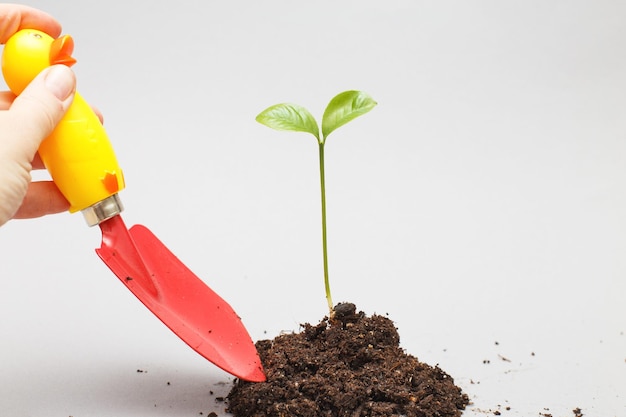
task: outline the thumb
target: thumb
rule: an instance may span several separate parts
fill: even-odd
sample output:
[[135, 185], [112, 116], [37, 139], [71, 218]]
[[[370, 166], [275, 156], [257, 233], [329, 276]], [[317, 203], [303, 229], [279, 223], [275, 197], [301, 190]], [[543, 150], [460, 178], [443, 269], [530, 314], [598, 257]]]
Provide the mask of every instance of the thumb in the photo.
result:
[[[4, 144], [8, 149], [9, 154], [19, 162], [31, 162], [41, 142], [52, 132], [71, 104], [74, 95], [76, 82], [74, 74], [66, 65], [55, 65], [44, 70], [34, 79], [14, 101], [9, 110], [4, 113], [3, 120], [5, 133]], [[7, 127], [11, 133], [5, 132]]]

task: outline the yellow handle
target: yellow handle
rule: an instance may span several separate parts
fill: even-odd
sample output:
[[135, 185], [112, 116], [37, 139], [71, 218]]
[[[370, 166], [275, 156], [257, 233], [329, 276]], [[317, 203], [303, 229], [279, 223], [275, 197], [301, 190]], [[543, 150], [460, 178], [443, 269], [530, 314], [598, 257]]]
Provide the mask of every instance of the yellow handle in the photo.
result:
[[[65, 115], [50, 136], [43, 141], [39, 149], [40, 156], [51, 177], [70, 204], [70, 213], [85, 209], [117, 193], [125, 187], [123, 174], [105, 130], [97, 116], [80, 94], [76, 93], [72, 104]], [[56, 40], [44, 33], [33, 29], [26, 29], [16, 33], [6, 43], [2, 57], [2, 71], [8, 86], [16, 94], [20, 94], [24, 87], [41, 71], [46, 67], [58, 63], [64, 63], [70, 65], [75, 62], [71, 55], [73, 44], [72, 38], [66, 35]]]
[[50, 173], [52, 178], [65, 197], [71, 203], [70, 212], [82, 210], [114, 194], [123, 189], [125, 185], [122, 171], [118, 164], [114, 151], [105, 130], [97, 116], [79, 93], [76, 93], [72, 104], [64, 117], [49, 137], [42, 142], [39, 149], [39, 154], [45, 166]]

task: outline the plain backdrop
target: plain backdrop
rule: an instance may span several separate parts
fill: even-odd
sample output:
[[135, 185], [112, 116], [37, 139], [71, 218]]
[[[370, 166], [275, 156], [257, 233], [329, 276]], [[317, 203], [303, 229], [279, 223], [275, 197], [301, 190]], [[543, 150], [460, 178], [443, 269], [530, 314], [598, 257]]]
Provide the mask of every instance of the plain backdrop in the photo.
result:
[[[335, 301], [351, 301], [368, 314], [388, 314], [399, 329], [402, 347], [428, 364], [439, 364], [473, 400], [464, 416], [485, 416], [499, 410], [504, 416], [573, 416], [572, 409], [580, 406], [585, 416], [626, 416], [626, 26], [626, 3], [618, 0], [490, 1], [353, 0], [349, 1], [158, 1], [33, 0], [26, 3], [52, 13], [74, 39], [78, 90], [104, 114], [106, 128], [125, 172], [128, 187], [121, 194], [126, 224], [144, 223], [239, 313], [254, 340], [272, 338], [284, 331], [298, 331], [300, 322], [316, 323], [327, 313], [323, 290], [317, 149], [314, 137], [301, 133], [276, 132], [255, 122], [255, 116], [267, 106], [282, 102], [299, 103], [320, 119], [327, 102], [338, 92], [353, 89], [367, 91], [379, 104], [374, 110], [331, 134], [326, 146], [330, 277]], [[192, 351], [146, 310], [95, 255], [101, 232], [87, 227], [80, 214], [64, 214], [28, 221], [12, 221], [0, 228], [0, 416], [102, 417], [199, 416], [213, 411], [222, 416], [232, 378]]]

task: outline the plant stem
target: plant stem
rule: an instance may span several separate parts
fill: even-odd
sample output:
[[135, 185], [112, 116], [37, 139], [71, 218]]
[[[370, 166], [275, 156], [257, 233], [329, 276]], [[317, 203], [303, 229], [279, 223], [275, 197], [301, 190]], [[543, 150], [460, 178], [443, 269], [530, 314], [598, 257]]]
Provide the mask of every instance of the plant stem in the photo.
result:
[[323, 255], [324, 277], [325, 289], [326, 297], [331, 315], [333, 311], [334, 307], [331, 295], [330, 285], [329, 281], [328, 264], [327, 238], [326, 217], [326, 207], [325, 184], [324, 154], [324, 140], [322, 139], [319, 143], [320, 180], [321, 188], [321, 198], [322, 220], [322, 237]]

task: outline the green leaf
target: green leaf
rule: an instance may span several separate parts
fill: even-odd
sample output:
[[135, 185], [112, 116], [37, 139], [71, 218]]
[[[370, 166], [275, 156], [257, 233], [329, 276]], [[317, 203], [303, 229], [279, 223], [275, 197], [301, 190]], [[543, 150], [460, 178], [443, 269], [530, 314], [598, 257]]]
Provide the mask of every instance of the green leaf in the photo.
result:
[[319, 128], [316, 120], [307, 109], [296, 104], [282, 103], [270, 107], [261, 112], [256, 118], [258, 122], [276, 130], [307, 132], [313, 134], [319, 142]]
[[328, 105], [324, 113], [322, 123], [322, 132], [324, 141], [331, 132], [352, 120], [370, 111], [377, 103], [367, 94], [360, 91], [350, 90], [339, 94], [332, 99]]

